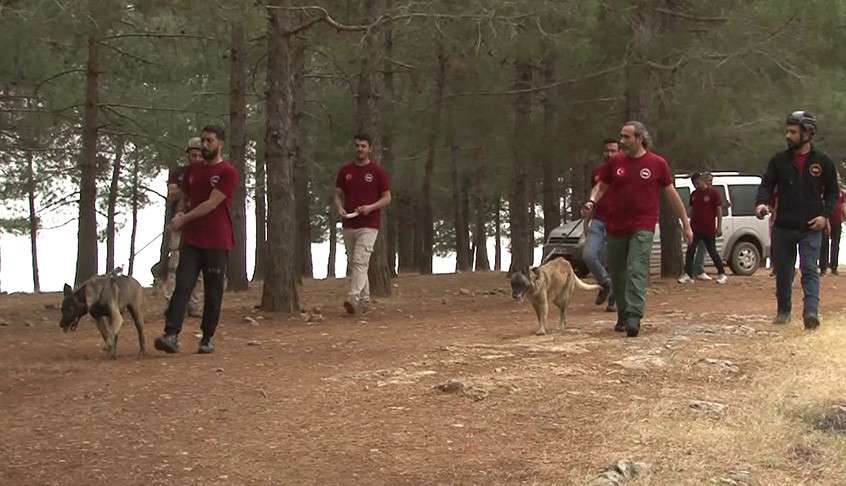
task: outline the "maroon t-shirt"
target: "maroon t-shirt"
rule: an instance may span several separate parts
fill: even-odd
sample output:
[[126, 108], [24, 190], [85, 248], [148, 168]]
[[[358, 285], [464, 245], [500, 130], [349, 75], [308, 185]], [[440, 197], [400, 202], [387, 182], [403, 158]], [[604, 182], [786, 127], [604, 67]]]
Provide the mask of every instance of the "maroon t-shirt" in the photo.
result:
[[609, 198], [609, 214], [606, 224], [607, 231], [610, 235], [624, 237], [642, 230], [654, 232], [659, 217], [660, 190], [672, 184], [672, 176], [671, 171], [665, 159], [651, 152], [646, 152], [642, 157], [632, 159], [622, 152], [614, 156], [600, 170], [600, 179], [609, 186], [602, 199]]
[[843, 210], [844, 202], [846, 202], [846, 197], [842, 191], [840, 193], [834, 209], [830, 217], [830, 224], [833, 226], [841, 224], [843, 219]]
[[[610, 210], [608, 199], [603, 196], [596, 204], [594, 214], [594, 218], [603, 222], [607, 221]], [[600, 180], [600, 173], [602, 169], [608, 162], [598, 166], [593, 169], [592, 186], [595, 186]]]
[[810, 152], [803, 154], [794, 154], [794, 164], [798, 170], [800, 175], [803, 173], [805, 164], [808, 158]]
[[[344, 194], [344, 208], [347, 213], [353, 213], [357, 207], [372, 204], [379, 200], [384, 192], [389, 191], [389, 178], [387, 172], [376, 162], [372, 161], [359, 167], [355, 162], [351, 162], [341, 167], [336, 178], [336, 187], [342, 190]], [[353, 218], [344, 218], [342, 222], [343, 227], [351, 229], [364, 228], [379, 229], [381, 220], [380, 215], [380, 210], [375, 210], [366, 215], [360, 215]]]
[[702, 189], [697, 189], [691, 194], [689, 202], [692, 210], [690, 221], [691, 227], [694, 234], [709, 236], [716, 236], [717, 232], [716, 221], [717, 216], [722, 209], [722, 201], [720, 192], [712, 187]]
[[229, 161], [223, 161], [213, 165], [197, 164], [186, 167], [184, 178], [185, 189], [192, 209], [209, 199], [213, 189], [217, 189], [225, 195], [225, 199], [218, 206], [205, 216], [191, 221], [184, 226], [182, 233], [183, 244], [194, 246], [198, 248], [212, 250], [230, 250], [234, 247], [235, 242], [230, 210], [234, 193], [239, 183], [239, 174]]

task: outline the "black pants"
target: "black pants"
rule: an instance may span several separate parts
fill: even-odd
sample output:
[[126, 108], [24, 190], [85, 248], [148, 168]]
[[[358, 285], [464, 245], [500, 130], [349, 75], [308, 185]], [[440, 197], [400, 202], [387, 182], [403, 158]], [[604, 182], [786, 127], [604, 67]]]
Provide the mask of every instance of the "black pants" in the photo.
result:
[[202, 270], [204, 285], [204, 303], [201, 327], [204, 341], [210, 339], [214, 334], [219, 321], [221, 307], [222, 303], [229, 252], [224, 250], [208, 250], [186, 245], [181, 249], [179, 263], [176, 271], [175, 288], [165, 314], [165, 334], [177, 334], [181, 331], [190, 296], [199, 274]]
[[830, 245], [829, 242], [829, 238], [824, 233], [822, 236], [822, 240], [819, 261], [819, 269], [823, 272], [830, 268], [832, 271], [836, 271], [839, 263], [839, 249], [842, 230], [841, 224], [836, 224], [831, 226]]
[[694, 234], [693, 240], [689, 245], [687, 249], [685, 263], [685, 273], [690, 276], [691, 276], [694, 257], [696, 249], [700, 241], [703, 242], [708, 253], [715, 265], [719, 274], [724, 274], [725, 272], [722, 260], [716, 248], [716, 238], [717, 237], [699, 234]]

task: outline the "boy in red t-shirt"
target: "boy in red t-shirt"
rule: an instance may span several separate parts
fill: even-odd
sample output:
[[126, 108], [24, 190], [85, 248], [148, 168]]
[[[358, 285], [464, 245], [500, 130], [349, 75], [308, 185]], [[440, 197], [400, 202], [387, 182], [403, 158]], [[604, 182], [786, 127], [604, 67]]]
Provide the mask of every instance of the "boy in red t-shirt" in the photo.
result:
[[721, 235], [722, 211], [722, 201], [720, 192], [707, 184], [703, 176], [695, 180], [696, 190], [690, 195], [690, 209], [691, 213], [690, 222], [693, 233], [693, 241], [687, 248], [685, 264], [685, 273], [678, 279], [679, 283], [688, 283], [693, 282], [692, 271], [695, 251], [701, 240], [718, 270], [717, 284], [724, 284], [727, 278], [722, 260], [716, 248], [716, 237]]
[[183, 189], [188, 202], [188, 212], [178, 212], [171, 221], [170, 228], [174, 231], [182, 230], [182, 247], [176, 275], [176, 286], [166, 312], [164, 334], [155, 340], [155, 349], [169, 353], [175, 353], [179, 351], [178, 335], [181, 330], [190, 293], [202, 271], [204, 282], [204, 303], [201, 327], [203, 333], [198, 351], [201, 355], [214, 352], [213, 338], [220, 316], [229, 252], [234, 246], [235, 242], [230, 210], [234, 193], [238, 186], [240, 177], [236, 169], [221, 156], [226, 132], [219, 126], [207, 126], [202, 129], [202, 154], [205, 162], [186, 167]]
[[367, 135], [359, 134], [354, 137], [356, 150], [356, 159], [340, 168], [336, 178], [335, 200], [336, 208], [342, 218], [343, 235], [350, 271], [350, 290], [343, 304], [348, 313], [353, 314], [357, 311], [365, 312], [370, 299], [368, 273], [369, 263], [381, 223], [381, 209], [389, 205], [391, 198], [388, 174], [379, 164], [370, 159], [371, 149], [371, 141]]

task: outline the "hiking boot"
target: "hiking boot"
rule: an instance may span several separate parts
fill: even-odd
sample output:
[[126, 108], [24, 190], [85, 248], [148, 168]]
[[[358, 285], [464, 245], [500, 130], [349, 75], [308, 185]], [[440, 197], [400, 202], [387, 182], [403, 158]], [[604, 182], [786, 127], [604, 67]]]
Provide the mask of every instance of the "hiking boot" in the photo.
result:
[[624, 321], [622, 319], [618, 319], [618, 320], [614, 328], [615, 333], [616, 332], [623, 332], [626, 330], [626, 326]]
[[685, 284], [693, 282], [693, 280], [689, 275], [685, 274], [684, 274], [676, 281], [681, 284]]
[[348, 300], [343, 301], [343, 306], [347, 313], [353, 315], [351, 314], [355, 314], [356, 310], [354, 305]]
[[600, 305], [604, 303], [609, 296], [611, 289], [610, 284], [606, 283], [601, 286], [601, 288], [596, 297], [595, 301], [595, 305]]
[[814, 314], [807, 314], [803, 317], [804, 327], [807, 330], [815, 330], [820, 326], [820, 321], [818, 315]]
[[773, 324], [779, 325], [783, 325], [788, 324], [791, 320], [791, 316], [789, 312], [779, 312], [773, 321]]
[[174, 334], [166, 334], [156, 338], [154, 341], [154, 346], [156, 350], [165, 352], [170, 354], [177, 353], [179, 350], [178, 336]]
[[640, 327], [640, 318], [629, 318], [626, 320], [625, 329], [628, 337], [637, 337], [639, 333]]
[[727, 278], [726, 274], [719, 274], [715, 280], [716, 283], [719, 284], [724, 284], [727, 282]]
[[210, 354], [214, 352], [214, 346], [213, 342], [211, 338], [203, 338], [200, 342], [198, 349], [198, 354]]
[[697, 280], [704, 281], [709, 281], [713, 279], [706, 273], [704, 272], [700, 274], [695, 276], [694, 278]]

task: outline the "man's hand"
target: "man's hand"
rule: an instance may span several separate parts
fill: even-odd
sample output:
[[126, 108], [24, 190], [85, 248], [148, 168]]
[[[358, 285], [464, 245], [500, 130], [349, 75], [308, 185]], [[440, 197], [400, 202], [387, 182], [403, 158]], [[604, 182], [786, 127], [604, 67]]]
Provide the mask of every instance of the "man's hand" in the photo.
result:
[[337, 209], [339, 214], [342, 218], [346, 218], [347, 214], [348, 214], [344, 208], [339, 206]]
[[770, 213], [769, 207], [768, 206], [764, 204], [759, 204], [761, 205], [756, 206], [755, 211], [756, 216], [758, 219], [762, 219], [767, 215]]
[[585, 202], [581, 210], [581, 214], [583, 218], [592, 218], [594, 212], [595, 206], [595, 202], [588, 200], [590, 201]]
[[717, 237], [721, 237], [723, 234], [722, 230], [721, 228], [717, 228], [717, 232], [716, 235]]
[[171, 230], [175, 231], [179, 231], [183, 227], [185, 223], [184, 213], [179, 212], [174, 215], [171, 221], [170, 226]]
[[824, 216], [819, 216], [807, 222], [808, 226], [811, 230], [817, 231], [825, 229], [828, 221]]
[[688, 224], [684, 224], [683, 229], [683, 234], [687, 243], [691, 244], [693, 240], [693, 234], [691, 226]]
[[356, 208], [356, 212], [360, 215], [366, 216], [367, 215], [372, 211], [371, 207], [367, 205], [363, 205]]

